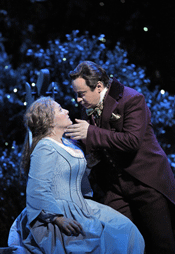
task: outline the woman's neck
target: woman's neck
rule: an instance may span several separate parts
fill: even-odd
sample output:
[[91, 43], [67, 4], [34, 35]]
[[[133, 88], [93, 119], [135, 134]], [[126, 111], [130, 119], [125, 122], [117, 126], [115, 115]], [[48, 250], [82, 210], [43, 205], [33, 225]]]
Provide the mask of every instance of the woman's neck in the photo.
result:
[[63, 135], [57, 134], [51, 133], [53, 134], [48, 135], [48, 137], [49, 137], [60, 143], [63, 143], [62, 138]]

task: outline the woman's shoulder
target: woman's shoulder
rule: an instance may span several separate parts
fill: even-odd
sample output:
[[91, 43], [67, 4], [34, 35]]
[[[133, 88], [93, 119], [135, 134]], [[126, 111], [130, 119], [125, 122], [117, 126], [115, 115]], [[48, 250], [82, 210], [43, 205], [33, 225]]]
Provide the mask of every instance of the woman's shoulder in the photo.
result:
[[35, 148], [33, 152], [42, 152], [46, 153], [47, 152], [51, 153], [55, 152], [66, 156], [66, 154], [72, 155], [74, 157], [84, 157], [84, 155], [82, 151], [76, 144], [76, 143], [66, 138], [63, 138], [63, 144], [59, 143], [51, 138], [46, 137], [39, 141]]
[[41, 149], [49, 149], [47, 150], [52, 149], [54, 148], [54, 145], [52, 141], [48, 139], [44, 138], [40, 140], [37, 144], [35, 148], [36, 150]]
[[35, 155], [40, 154], [40, 156], [44, 155], [44, 156], [49, 154], [53, 154], [57, 151], [56, 147], [55, 147], [53, 142], [47, 139], [44, 138], [40, 140], [35, 147], [32, 153], [32, 155]]

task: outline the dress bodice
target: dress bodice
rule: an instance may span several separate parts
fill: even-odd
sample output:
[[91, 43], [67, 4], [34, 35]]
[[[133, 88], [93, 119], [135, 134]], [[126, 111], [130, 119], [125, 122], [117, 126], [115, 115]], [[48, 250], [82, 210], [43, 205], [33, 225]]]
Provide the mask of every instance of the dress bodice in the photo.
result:
[[[50, 138], [44, 138], [38, 143], [31, 156], [31, 164], [29, 172], [27, 188], [27, 197], [28, 211], [30, 208], [30, 203], [35, 202], [36, 210], [38, 207], [38, 213], [42, 210], [48, 211], [52, 211], [60, 214], [64, 214], [65, 202], [77, 206], [81, 209], [88, 214], [91, 209], [88, 206], [86, 201], [83, 197], [81, 190], [81, 184], [82, 178], [86, 168], [86, 161], [83, 152], [76, 146], [67, 139], [63, 139], [64, 144], [61, 144]], [[38, 214], [32, 216], [32, 212], [29, 212], [32, 221]], [[32, 201], [35, 199], [37, 201]]]
[[53, 176], [52, 188], [52, 192], [56, 199], [57, 200], [64, 200], [75, 203], [82, 209], [86, 209], [86, 205], [83, 197], [81, 191], [81, 184], [82, 178], [86, 168], [86, 161], [82, 152], [80, 149], [66, 140], [64, 140], [64, 141], [66, 145], [63, 145], [53, 140], [47, 138], [46, 140], [50, 140], [55, 143], [54, 147], [59, 154], [58, 163], [56, 163], [56, 165]]

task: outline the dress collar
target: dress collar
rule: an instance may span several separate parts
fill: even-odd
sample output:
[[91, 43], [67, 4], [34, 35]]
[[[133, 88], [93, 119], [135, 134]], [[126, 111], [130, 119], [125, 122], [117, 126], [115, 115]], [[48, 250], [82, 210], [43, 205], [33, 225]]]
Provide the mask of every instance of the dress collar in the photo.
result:
[[55, 143], [61, 147], [74, 157], [81, 158], [85, 157], [84, 156], [83, 152], [78, 147], [74, 148], [76, 147], [72, 145], [71, 141], [67, 140], [69, 139], [63, 138], [62, 137], [63, 143], [64, 144], [57, 142], [59, 141], [57, 141], [50, 137], [46, 137], [42, 139], [46, 139], [50, 140]]

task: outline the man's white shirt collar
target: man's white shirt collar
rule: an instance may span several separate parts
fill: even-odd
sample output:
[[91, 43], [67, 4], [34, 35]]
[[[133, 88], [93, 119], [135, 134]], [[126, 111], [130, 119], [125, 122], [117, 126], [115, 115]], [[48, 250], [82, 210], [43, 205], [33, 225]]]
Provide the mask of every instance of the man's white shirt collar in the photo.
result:
[[101, 92], [100, 95], [100, 99], [99, 103], [102, 102], [108, 89], [106, 86]]

